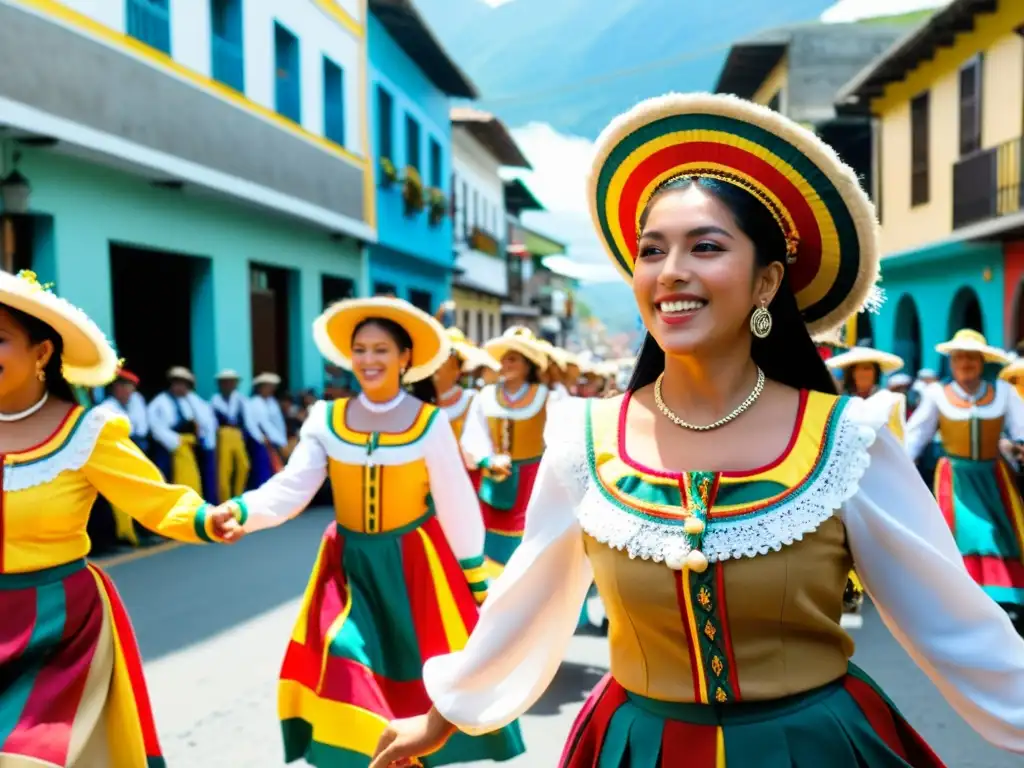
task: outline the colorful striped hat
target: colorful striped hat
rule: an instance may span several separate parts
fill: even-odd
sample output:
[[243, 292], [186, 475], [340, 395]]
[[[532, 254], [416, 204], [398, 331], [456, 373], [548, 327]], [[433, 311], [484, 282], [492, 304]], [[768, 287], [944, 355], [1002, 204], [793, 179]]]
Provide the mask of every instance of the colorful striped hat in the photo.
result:
[[852, 313], [881, 301], [876, 285], [879, 273], [878, 225], [874, 206], [861, 188], [856, 174], [815, 134], [773, 110], [730, 95], [698, 93], [668, 95], [646, 100], [613, 121], [599, 137], [587, 191], [593, 221], [612, 261], [627, 280], [631, 280], [636, 257], [640, 214], [659, 186], [678, 176], [707, 177], [742, 187], [763, 202], [777, 220], [787, 240], [787, 273], [809, 332], [822, 333], [840, 326]]

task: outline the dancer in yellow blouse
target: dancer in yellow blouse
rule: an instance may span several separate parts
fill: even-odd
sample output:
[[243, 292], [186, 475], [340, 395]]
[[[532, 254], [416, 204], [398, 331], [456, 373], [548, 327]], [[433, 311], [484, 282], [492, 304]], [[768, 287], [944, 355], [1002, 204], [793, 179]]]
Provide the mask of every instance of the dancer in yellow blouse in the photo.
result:
[[462, 447], [472, 463], [483, 470], [479, 494], [487, 534], [485, 550], [488, 559], [499, 566], [505, 564], [522, 539], [525, 523], [525, 513], [544, 448], [544, 438], [549, 390], [540, 380], [540, 374], [547, 368], [547, 356], [528, 328], [516, 327], [485, 344], [485, 349], [502, 365], [502, 379], [498, 384], [485, 386], [472, 403], [461, 441]]
[[0, 767], [43, 766], [50, 768], [155, 768], [163, 765], [139, 657], [129, 620], [109, 577], [85, 561], [90, 546], [85, 527], [97, 492], [159, 535], [198, 544], [242, 535], [230, 510], [212, 511], [192, 489], [165, 484], [159, 471], [131, 440], [128, 418], [103, 405], [88, 411], [75, 404], [70, 384], [88, 387], [107, 385], [114, 377], [119, 361], [102, 332], [83, 312], [55, 296], [28, 272], [15, 276], [0, 272], [0, 473], [3, 481], [0, 530]]
[[[486, 597], [483, 551], [484, 534], [478, 504], [445, 411], [425, 401], [433, 399], [431, 377], [449, 357], [449, 343], [438, 321], [406, 302], [393, 297], [346, 300], [330, 307], [314, 324], [315, 343], [331, 362], [353, 372], [363, 392], [356, 398], [315, 403], [302, 428], [299, 441], [284, 470], [258, 489], [246, 493], [234, 503], [253, 514], [247, 525], [253, 529], [279, 524], [302, 511], [329, 476], [334, 496], [335, 518], [325, 533], [281, 672], [278, 699], [287, 762], [304, 759], [318, 768], [365, 768], [388, 719], [416, 711], [428, 702], [421, 675], [425, 660], [462, 648], [477, 619], [477, 604]], [[506, 760], [524, 751], [518, 727], [514, 724], [482, 738], [460, 737], [423, 763], [428, 766], [487, 759]], [[403, 381], [422, 394], [422, 399], [402, 390]]]

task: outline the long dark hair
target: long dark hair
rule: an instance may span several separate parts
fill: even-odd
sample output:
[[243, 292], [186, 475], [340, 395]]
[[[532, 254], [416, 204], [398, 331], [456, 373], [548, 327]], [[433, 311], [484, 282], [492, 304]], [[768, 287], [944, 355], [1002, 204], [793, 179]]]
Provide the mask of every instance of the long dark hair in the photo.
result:
[[[856, 394], [855, 388], [854, 373], [856, 365], [850, 365], [843, 371], [843, 389], [845, 394]], [[877, 363], [871, 363], [875, 373], [875, 387], [880, 386], [882, 374], [880, 365]]]
[[[752, 337], [752, 358], [768, 378], [797, 389], [813, 390], [831, 394], [836, 394], [836, 384], [808, 332], [789, 282], [788, 275], [784, 275], [781, 286], [767, 308], [772, 315], [772, 330], [765, 339]], [[781, 228], [767, 207], [751, 193], [736, 185], [703, 177], [695, 178], [687, 176], [674, 178], [657, 189], [648, 202], [640, 218], [641, 230], [645, 224], [651, 205], [660, 195], [670, 191], [684, 191], [695, 186], [712, 195], [731, 211], [739, 227], [754, 243], [756, 265], [767, 266], [776, 260], [785, 264], [786, 242]], [[665, 353], [649, 333], [644, 337], [628, 388], [631, 392], [654, 382], [665, 369]]]
[[[413, 342], [411, 336], [402, 325], [388, 318], [376, 317], [370, 317], [361, 321], [355, 326], [352, 336], [353, 343], [356, 336], [363, 328], [371, 325], [379, 328], [389, 335], [395, 343], [401, 353], [407, 351], [411, 353], [413, 349]], [[408, 391], [414, 396], [426, 403], [436, 404], [437, 398], [436, 388], [431, 377], [429, 376], [407, 386]]]
[[71, 386], [64, 377], [62, 369], [63, 341], [61, 337], [50, 325], [27, 313], [4, 304], [0, 304], [0, 308], [10, 316], [24, 331], [33, 347], [49, 340], [53, 346], [53, 351], [46, 366], [43, 370], [45, 377], [45, 387], [50, 396], [71, 403], [76, 403], [77, 399]]

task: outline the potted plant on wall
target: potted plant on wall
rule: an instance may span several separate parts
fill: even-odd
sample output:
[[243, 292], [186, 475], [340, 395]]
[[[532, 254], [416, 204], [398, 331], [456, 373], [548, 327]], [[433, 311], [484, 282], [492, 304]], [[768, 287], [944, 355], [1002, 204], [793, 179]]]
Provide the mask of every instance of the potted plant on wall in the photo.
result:
[[429, 222], [431, 226], [438, 226], [447, 214], [448, 210], [448, 202], [446, 197], [442, 190], [433, 187], [428, 190], [428, 202]]
[[404, 177], [402, 189], [406, 215], [410, 216], [423, 211], [425, 204], [425, 196], [423, 184], [417, 169], [411, 166], [407, 166], [404, 171]]
[[398, 181], [398, 172], [390, 158], [382, 156], [380, 159], [381, 185], [386, 188], [391, 186]]

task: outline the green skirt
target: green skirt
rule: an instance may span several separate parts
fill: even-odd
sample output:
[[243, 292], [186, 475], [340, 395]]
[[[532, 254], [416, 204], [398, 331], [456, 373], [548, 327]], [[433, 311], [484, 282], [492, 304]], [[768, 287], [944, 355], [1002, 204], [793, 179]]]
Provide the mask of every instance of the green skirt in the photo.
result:
[[941, 768], [943, 763], [898, 713], [892, 704], [861, 671], [851, 665], [849, 673], [835, 682], [806, 693], [771, 701], [713, 705], [664, 702], [629, 693], [609, 675], [595, 689], [578, 717], [559, 763], [562, 768], [793, 768]]

